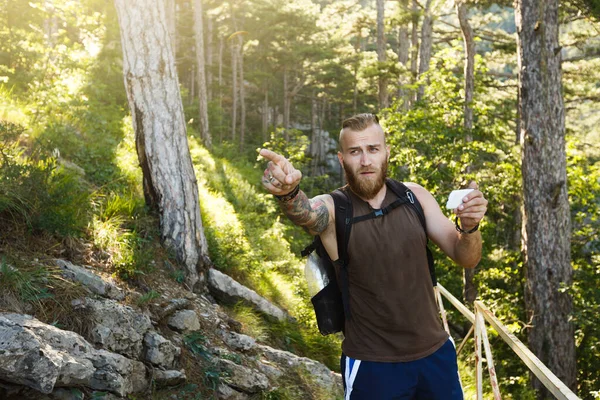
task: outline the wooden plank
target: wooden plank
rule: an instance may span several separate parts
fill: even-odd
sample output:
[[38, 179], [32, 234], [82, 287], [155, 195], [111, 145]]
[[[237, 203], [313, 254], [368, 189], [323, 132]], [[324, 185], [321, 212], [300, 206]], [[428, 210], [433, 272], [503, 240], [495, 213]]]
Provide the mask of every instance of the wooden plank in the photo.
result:
[[440, 284], [438, 282], [437, 287], [440, 293], [462, 314], [473, 324], [475, 320], [474, 313], [469, 310], [468, 308], [449, 292]]
[[484, 347], [486, 360], [490, 377], [490, 380], [494, 396], [494, 400], [501, 400], [501, 396], [500, 392], [492, 355], [491, 348], [487, 334], [487, 330], [484, 319], [480, 310], [476, 308], [476, 318], [480, 319], [479, 324], [481, 328], [481, 338], [483, 339], [483, 343]]
[[[483, 380], [482, 373], [482, 360], [481, 337], [481, 333], [482, 325], [480, 322], [481, 318], [477, 315], [477, 311], [476, 309], [475, 320], [475, 327], [474, 331], [475, 335], [475, 350], [476, 372], [476, 400], [483, 400], [483, 391], [482, 384]], [[485, 326], [482, 327], [485, 329]]]
[[483, 316], [498, 333], [502, 338], [523, 361], [534, 374], [555, 397], [559, 400], [581, 400], [536, 357], [522, 342], [503, 325], [481, 301], [475, 301], [476, 310], [480, 310]]
[[457, 356], [459, 355], [466, 343], [468, 339], [474, 331], [474, 324], [472, 324], [467, 334], [463, 339], [457, 350]]
[[439, 310], [441, 315], [444, 328], [446, 332], [450, 335], [450, 332], [447, 320], [447, 317], [443, 303], [443, 300], [440, 292], [437, 287], [435, 288], [434, 289], [434, 293], [435, 292]]

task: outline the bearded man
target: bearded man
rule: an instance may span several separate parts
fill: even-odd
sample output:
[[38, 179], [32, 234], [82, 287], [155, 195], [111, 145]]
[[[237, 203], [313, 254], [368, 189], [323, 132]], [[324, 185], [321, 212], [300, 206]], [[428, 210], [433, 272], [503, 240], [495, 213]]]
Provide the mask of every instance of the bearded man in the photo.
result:
[[[346, 319], [342, 347], [341, 363], [346, 400], [438, 399], [443, 400], [463, 399], [454, 345], [444, 330], [438, 313], [425, 250], [428, 238], [460, 266], [473, 269], [481, 258], [481, 236], [477, 228], [487, 209], [487, 201], [474, 182], [469, 186], [475, 189], [462, 199], [462, 203], [454, 211], [457, 218], [455, 227], [443, 213], [433, 196], [421, 186], [413, 183], [403, 183], [418, 198], [427, 224], [425, 230], [412, 207], [396, 207], [381, 218], [365, 220], [353, 227], [348, 244], [348, 274], [349, 306], [353, 317]], [[390, 150], [377, 117], [372, 114], [359, 114], [344, 121], [340, 133], [338, 158], [344, 170], [348, 185], [343, 188], [351, 200], [354, 218], [385, 208], [396, 200], [396, 195], [385, 185]], [[278, 199], [282, 210], [292, 221], [314, 235], [319, 235], [332, 261], [338, 259], [334, 202], [331, 194], [320, 195], [310, 199], [298, 188], [302, 175], [285, 157], [266, 149], [261, 149], [260, 155], [269, 160], [262, 179], [263, 186]]]

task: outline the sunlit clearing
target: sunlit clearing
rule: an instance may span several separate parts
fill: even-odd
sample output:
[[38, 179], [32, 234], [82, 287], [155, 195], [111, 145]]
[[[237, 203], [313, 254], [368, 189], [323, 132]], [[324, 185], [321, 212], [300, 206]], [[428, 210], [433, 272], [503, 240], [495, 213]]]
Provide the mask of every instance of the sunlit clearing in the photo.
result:
[[142, 172], [140, 168], [135, 146], [135, 138], [130, 116], [126, 116], [123, 120], [123, 138], [116, 150], [115, 159], [116, 164], [127, 179], [128, 183], [139, 190], [141, 190], [142, 176]]

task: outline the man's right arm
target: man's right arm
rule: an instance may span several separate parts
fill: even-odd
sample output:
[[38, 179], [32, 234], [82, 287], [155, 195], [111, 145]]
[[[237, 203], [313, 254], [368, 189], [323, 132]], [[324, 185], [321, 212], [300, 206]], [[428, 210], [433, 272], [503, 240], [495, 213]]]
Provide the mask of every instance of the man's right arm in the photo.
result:
[[262, 178], [262, 183], [266, 190], [278, 198], [282, 210], [293, 223], [302, 227], [312, 235], [320, 235], [332, 224], [334, 217], [334, 209], [333, 198], [329, 195], [321, 195], [310, 199], [298, 188], [302, 175], [300, 171], [295, 169], [291, 163], [283, 156], [267, 149], [261, 149], [259, 154], [269, 161]]
[[280, 206], [282, 210], [293, 223], [304, 228], [311, 235], [318, 235], [325, 231], [329, 225], [333, 222], [333, 216], [331, 211], [333, 210], [333, 200], [330, 195], [322, 195], [309, 199], [303, 191], [299, 191], [295, 197], [287, 201], [280, 201]]

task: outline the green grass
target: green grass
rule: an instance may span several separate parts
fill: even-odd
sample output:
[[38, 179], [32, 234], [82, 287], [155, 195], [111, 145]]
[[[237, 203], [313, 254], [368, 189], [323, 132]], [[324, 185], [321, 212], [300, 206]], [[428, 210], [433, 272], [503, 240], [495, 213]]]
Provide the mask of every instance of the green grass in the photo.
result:
[[[296, 322], [274, 322], [241, 305], [232, 308], [233, 317], [241, 321], [246, 333], [277, 347], [324, 362], [330, 369], [339, 370], [340, 339], [336, 336], [322, 337], [318, 331], [303, 275], [304, 261], [291, 252], [293, 238], [289, 233], [295, 231], [285, 224], [274, 200], [261, 189], [260, 184], [261, 172], [254, 164], [242, 158], [231, 156], [229, 147], [217, 147], [212, 155], [193, 138], [189, 141], [198, 179], [202, 214], [212, 261], [220, 269], [287, 311], [295, 318]], [[296, 239], [308, 244], [312, 238], [306, 235]]]

